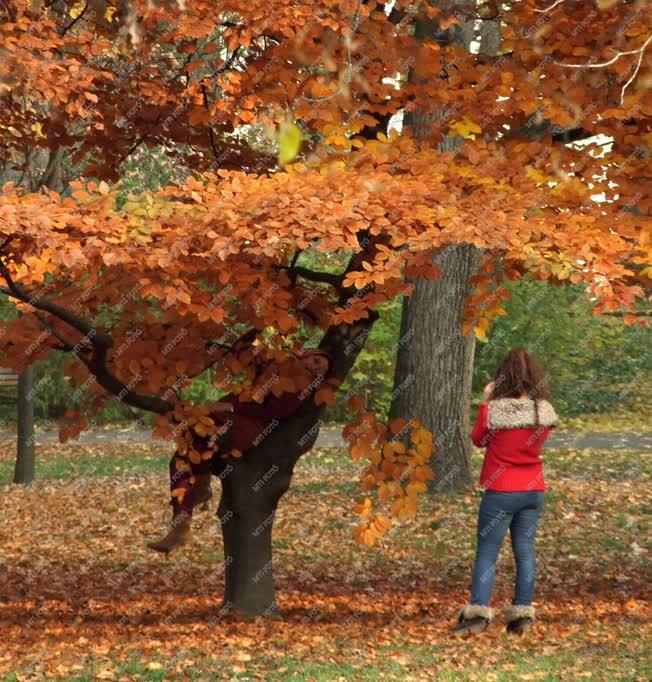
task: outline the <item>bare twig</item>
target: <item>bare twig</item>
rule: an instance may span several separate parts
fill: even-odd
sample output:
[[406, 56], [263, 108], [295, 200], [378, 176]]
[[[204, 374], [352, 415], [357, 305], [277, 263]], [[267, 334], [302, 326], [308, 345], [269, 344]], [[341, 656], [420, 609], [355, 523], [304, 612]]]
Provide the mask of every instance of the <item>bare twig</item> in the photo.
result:
[[535, 8], [534, 12], [545, 13], [549, 12], [553, 9], [565, 1], [566, 0], [556, 0], [554, 3], [546, 8], [542, 9], [537, 9]]
[[623, 56], [638, 54], [638, 60], [631, 76], [623, 86], [621, 90], [620, 103], [623, 103], [625, 91], [633, 81], [638, 73], [644, 56], [645, 51], [652, 40], [652, 33], [646, 40], [641, 47], [634, 50], [619, 51], [610, 59], [606, 61], [597, 63], [589, 62], [582, 64], [569, 64], [553, 60], [553, 63], [560, 67], [577, 69], [592, 68], [602, 68], [610, 65], [614, 63]]

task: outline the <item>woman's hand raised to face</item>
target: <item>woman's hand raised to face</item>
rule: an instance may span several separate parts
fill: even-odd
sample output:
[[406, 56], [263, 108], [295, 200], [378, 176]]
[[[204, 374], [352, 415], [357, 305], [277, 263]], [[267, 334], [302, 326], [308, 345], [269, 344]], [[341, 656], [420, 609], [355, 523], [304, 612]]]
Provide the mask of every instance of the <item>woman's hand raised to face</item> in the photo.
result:
[[490, 382], [484, 387], [483, 391], [482, 402], [488, 402], [490, 399], [493, 391], [494, 385], [494, 381]]

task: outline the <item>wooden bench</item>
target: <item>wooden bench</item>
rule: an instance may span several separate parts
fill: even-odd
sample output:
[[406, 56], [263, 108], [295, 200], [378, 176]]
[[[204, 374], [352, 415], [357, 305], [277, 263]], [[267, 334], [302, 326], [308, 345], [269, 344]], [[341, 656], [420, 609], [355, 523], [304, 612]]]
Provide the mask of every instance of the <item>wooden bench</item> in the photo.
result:
[[18, 375], [12, 370], [5, 367], [0, 367], [0, 389], [15, 388], [18, 384]]
[[18, 374], [14, 373], [13, 370], [6, 368], [0, 368], [0, 386], [10, 385], [11, 386], [17, 386], [18, 382]]
[[16, 400], [15, 392], [17, 388], [18, 384], [19, 375], [15, 373], [10, 369], [0, 367], [0, 398], [3, 402]]

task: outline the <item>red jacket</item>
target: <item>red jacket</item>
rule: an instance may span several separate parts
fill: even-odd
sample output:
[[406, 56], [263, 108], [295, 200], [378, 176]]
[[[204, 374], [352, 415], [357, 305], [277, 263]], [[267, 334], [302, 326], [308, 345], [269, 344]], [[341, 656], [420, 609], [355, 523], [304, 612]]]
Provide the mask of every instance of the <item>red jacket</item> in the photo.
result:
[[[536, 406], [532, 399], [501, 398], [480, 405], [471, 436], [475, 445], [486, 449], [480, 476], [480, 484], [488, 489], [500, 491], [512, 491], [545, 490], [545, 485], [543, 476], [541, 455], [542, 446], [552, 427], [558, 424], [558, 418], [551, 404], [544, 400], [537, 401]], [[535, 413], [535, 406], [538, 413], [538, 419]]]

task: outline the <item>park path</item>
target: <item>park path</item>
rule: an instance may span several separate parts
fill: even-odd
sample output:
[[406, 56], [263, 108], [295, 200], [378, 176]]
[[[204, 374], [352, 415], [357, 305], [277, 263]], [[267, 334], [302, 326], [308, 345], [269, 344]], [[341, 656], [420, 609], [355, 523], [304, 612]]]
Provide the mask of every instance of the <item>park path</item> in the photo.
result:
[[[546, 443], [546, 447], [561, 447], [603, 449], [615, 449], [628, 448], [640, 450], [652, 450], [652, 432], [608, 432], [586, 431], [560, 431], [551, 433]], [[152, 439], [150, 431], [133, 426], [123, 428], [115, 427], [92, 430], [81, 434], [78, 442], [92, 444], [110, 443], [125, 444], [144, 444], [162, 442]], [[318, 447], [335, 447], [343, 445], [340, 427], [334, 426], [326, 426], [321, 429], [316, 445]], [[36, 434], [36, 444], [58, 442], [57, 430], [39, 430]], [[0, 430], [0, 441], [15, 440], [15, 431]]]

